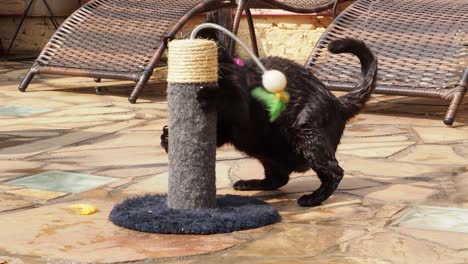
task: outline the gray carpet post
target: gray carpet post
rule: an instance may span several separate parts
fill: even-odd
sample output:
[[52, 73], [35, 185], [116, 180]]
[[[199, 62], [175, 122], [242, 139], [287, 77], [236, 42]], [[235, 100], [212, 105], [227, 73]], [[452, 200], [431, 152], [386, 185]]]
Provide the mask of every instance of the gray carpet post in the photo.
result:
[[170, 134], [169, 139], [169, 174], [168, 207], [175, 209], [199, 209], [216, 207], [215, 165], [216, 143], [216, 111], [206, 112], [201, 109], [196, 96], [201, 87], [217, 87], [217, 48], [215, 42], [207, 40], [196, 39], [192, 40], [176, 40], [171, 42], [169, 46], [168, 69], [168, 101]]
[[223, 233], [255, 228], [275, 223], [281, 219], [277, 210], [267, 203], [252, 197], [246, 197], [234, 195], [222, 195], [216, 196], [215, 175], [216, 129], [216, 112], [202, 112], [196, 98], [197, 91], [203, 86], [217, 86], [218, 72], [216, 44], [212, 41], [195, 39], [172, 41], [169, 45], [168, 99], [169, 117], [169, 189], [167, 195], [143, 195], [128, 198], [114, 206], [108, 217], [116, 225], [138, 231], [168, 234], [210, 234]]

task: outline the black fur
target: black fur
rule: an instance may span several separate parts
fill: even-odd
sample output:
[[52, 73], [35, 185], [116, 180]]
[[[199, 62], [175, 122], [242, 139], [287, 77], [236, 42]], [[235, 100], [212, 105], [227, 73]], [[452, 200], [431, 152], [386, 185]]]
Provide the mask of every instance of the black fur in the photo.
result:
[[[216, 108], [218, 112], [217, 131], [217, 145], [232, 144], [235, 148], [260, 161], [264, 168], [265, 174], [264, 179], [252, 180], [240, 180], [233, 185], [235, 190], [274, 190], [287, 184], [291, 172], [303, 172], [311, 168], [316, 172], [321, 181], [321, 186], [311, 194], [301, 196], [297, 203], [302, 206], [314, 206], [319, 205], [328, 198], [336, 189], [343, 176], [343, 170], [334, 156], [347, 121], [361, 110], [372, 92], [377, 69], [377, 60], [362, 41], [346, 38], [330, 42], [329, 51], [333, 53], [352, 53], [360, 59], [362, 70], [361, 81], [352, 92], [338, 98], [333, 95], [309, 70], [290, 60], [277, 57], [268, 57], [261, 60], [266, 68], [279, 70], [287, 76], [288, 82], [286, 89], [290, 97], [285, 111], [272, 124], [264, 106], [250, 95], [250, 90], [261, 85], [261, 71], [253, 61], [246, 61], [244, 67], [239, 66], [225, 53], [220, 54], [219, 89], [203, 88], [197, 95], [202, 108]], [[167, 150], [168, 129], [164, 131], [161, 145]]]

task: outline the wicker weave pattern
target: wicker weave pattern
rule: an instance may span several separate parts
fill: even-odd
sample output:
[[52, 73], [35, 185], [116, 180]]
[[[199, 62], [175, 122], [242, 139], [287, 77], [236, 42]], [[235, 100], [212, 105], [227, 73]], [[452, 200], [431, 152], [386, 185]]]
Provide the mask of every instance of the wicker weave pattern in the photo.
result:
[[468, 0], [359, 0], [338, 17], [327, 30], [307, 61], [306, 66], [310, 68], [318, 78], [329, 84], [333, 88], [344, 86], [348, 87], [357, 82], [360, 72], [359, 62], [354, 56], [344, 54], [329, 56], [325, 49], [331, 40], [344, 37], [350, 37], [363, 40], [377, 55], [379, 62], [379, 67], [377, 87], [422, 88], [436, 89], [457, 87], [463, 70], [468, 64]]
[[96, 70], [113, 72], [140, 73], [147, 67], [153, 55], [160, 46], [169, 29], [195, 6], [203, 1], [197, 0], [95, 0], [80, 9], [65, 22], [53, 37], [37, 60], [40, 66], [81, 69], [91, 71]]
[[[295, 8], [313, 10], [319, 7], [324, 6], [328, 6], [333, 5], [334, 1], [326, 0], [272, 0], [274, 1], [268, 0], [247, 0], [248, 4], [250, 8], [258, 8], [273, 9], [277, 9], [279, 4]], [[287, 10], [289, 8], [284, 8]]]

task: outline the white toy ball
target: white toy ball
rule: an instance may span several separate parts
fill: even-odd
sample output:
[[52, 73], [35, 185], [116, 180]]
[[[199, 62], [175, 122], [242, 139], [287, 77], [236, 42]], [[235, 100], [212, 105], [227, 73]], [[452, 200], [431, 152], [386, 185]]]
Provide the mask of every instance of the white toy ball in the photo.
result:
[[285, 89], [287, 84], [287, 80], [285, 75], [281, 72], [277, 70], [269, 70], [265, 72], [264, 72], [262, 76], [262, 84], [265, 89], [273, 93], [275, 92], [279, 92]]

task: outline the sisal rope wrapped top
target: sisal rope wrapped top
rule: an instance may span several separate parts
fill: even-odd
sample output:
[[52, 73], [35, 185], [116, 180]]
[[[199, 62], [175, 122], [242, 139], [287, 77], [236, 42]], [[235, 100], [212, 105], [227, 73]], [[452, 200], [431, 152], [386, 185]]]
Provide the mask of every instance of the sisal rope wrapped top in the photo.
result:
[[168, 60], [168, 74], [167, 81], [171, 83], [208, 83], [217, 82], [218, 78], [218, 71], [217, 48], [216, 43], [210, 40], [198, 39], [184, 39], [182, 40], [174, 40], [169, 43]]

